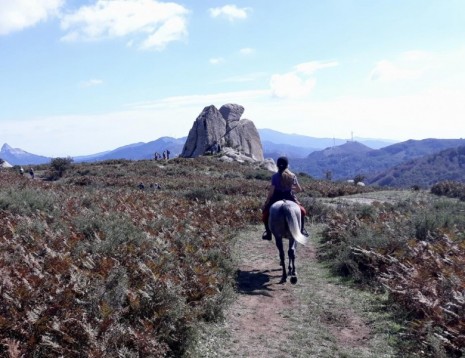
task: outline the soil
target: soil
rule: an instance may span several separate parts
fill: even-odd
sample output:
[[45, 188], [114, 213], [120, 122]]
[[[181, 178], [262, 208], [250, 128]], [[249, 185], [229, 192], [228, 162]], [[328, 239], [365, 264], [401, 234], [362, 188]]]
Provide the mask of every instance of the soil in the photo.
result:
[[225, 321], [215, 328], [209, 327], [199, 350], [195, 356], [208, 357], [354, 357], [393, 357], [392, 348], [378, 341], [384, 340], [369, 322], [370, 319], [355, 302], [364, 300], [354, 297], [352, 289], [331, 281], [322, 265], [317, 262], [315, 244], [311, 242], [306, 246], [298, 246], [296, 263], [298, 279], [297, 285], [291, 284], [289, 278], [285, 284], [279, 284], [282, 273], [274, 240], [270, 242], [261, 240], [261, 227], [256, 227], [240, 235], [238, 245], [240, 257], [237, 278], [237, 297], [226, 313]]

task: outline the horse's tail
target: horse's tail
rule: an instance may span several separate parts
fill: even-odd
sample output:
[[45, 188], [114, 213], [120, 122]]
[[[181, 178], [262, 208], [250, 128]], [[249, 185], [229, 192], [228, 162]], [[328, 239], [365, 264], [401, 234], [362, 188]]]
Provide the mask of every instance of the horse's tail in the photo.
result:
[[294, 207], [289, 205], [290, 204], [285, 204], [284, 207], [285, 216], [289, 231], [294, 239], [301, 244], [306, 245], [309, 239], [308, 237], [304, 236], [301, 232], [300, 211], [300, 207], [296, 205], [294, 206], [298, 208], [294, 211]]

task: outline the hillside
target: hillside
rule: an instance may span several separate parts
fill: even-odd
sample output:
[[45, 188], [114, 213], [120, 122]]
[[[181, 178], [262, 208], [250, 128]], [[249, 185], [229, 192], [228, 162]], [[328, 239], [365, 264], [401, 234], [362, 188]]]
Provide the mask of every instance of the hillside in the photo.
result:
[[[408, 161], [437, 153], [446, 148], [455, 148], [461, 145], [465, 145], [465, 139], [427, 139], [423, 140], [411, 140], [404, 142], [395, 144], [379, 149], [371, 149], [356, 142], [347, 142], [354, 144], [331, 147], [324, 150], [311, 153], [307, 158], [292, 160], [293, 170], [303, 172], [320, 179], [325, 178], [326, 172], [331, 172], [333, 180], [338, 180], [353, 179], [356, 175], [360, 174], [370, 178], [373, 178], [395, 166]], [[439, 176], [436, 180], [440, 180]]]
[[[378, 192], [372, 188], [312, 179], [303, 175], [298, 178], [305, 191], [298, 197], [308, 211], [313, 234], [314, 256], [301, 255], [298, 263], [303, 279], [298, 285], [278, 285], [276, 251], [260, 251], [250, 240], [261, 240], [260, 209], [272, 174], [247, 163], [223, 163], [213, 156], [193, 159], [176, 158], [168, 161], [145, 161], [110, 160], [104, 162], [72, 164], [57, 181], [48, 182], [50, 166], [36, 166], [36, 177], [21, 176], [13, 169], [0, 170], [0, 270], [3, 284], [0, 294], [0, 356], [182, 356], [195, 345], [203, 326], [208, 334], [220, 322], [238, 290], [251, 289], [250, 283], [259, 284], [263, 293], [249, 291], [248, 299], [258, 299], [257, 305], [248, 306], [262, 316], [284, 323], [276, 326], [265, 320], [253, 323], [265, 336], [279, 334], [284, 327], [293, 327], [291, 346], [276, 346], [274, 358], [304, 349], [310, 356], [335, 349], [343, 355], [353, 349], [352, 356], [378, 356], [384, 349], [371, 346], [382, 336], [384, 347], [415, 358], [420, 351], [431, 358], [441, 352], [455, 354], [465, 347], [465, 327], [463, 294], [464, 236], [463, 203], [454, 199], [442, 199], [420, 190]], [[233, 250], [237, 237], [246, 230], [257, 232], [244, 238], [249, 245], [240, 248], [260, 252], [246, 262], [246, 270], [241, 272]], [[352, 301], [341, 302], [348, 292], [343, 286], [336, 289], [328, 273], [317, 270], [317, 258], [335, 274], [353, 278]], [[384, 293], [383, 305], [379, 299], [368, 306], [367, 293], [355, 289], [358, 282]], [[249, 331], [253, 344], [266, 344], [258, 331]], [[288, 311], [290, 301], [296, 303], [300, 312], [296, 321]], [[358, 334], [356, 341], [342, 336], [341, 332]], [[251, 317], [249, 312], [239, 310], [236, 316]], [[265, 252], [273, 256], [273, 261], [261, 258]], [[350, 307], [350, 302], [360, 302], [358, 308]], [[397, 320], [387, 312], [397, 312]], [[282, 311], [277, 311], [280, 296]]]
[[[465, 175], [460, 169], [447, 172], [448, 167], [444, 164], [444, 172], [435, 169], [439, 163], [433, 164], [434, 160], [430, 158], [425, 159], [419, 167], [412, 161], [424, 157], [438, 153], [442, 150], [465, 145], [465, 139], [437, 139], [411, 140], [394, 144], [378, 149], [374, 149], [361, 142], [351, 141], [338, 145], [319, 150], [315, 147], [301, 146], [311, 144], [320, 145], [329, 139], [321, 139], [292, 134], [290, 135], [270, 130], [260, 130], [265, 157], [276, 159], [283, 154], [290, 158], [291, 166], [294, 171], [308, 174], [314, 178], [319, 179], [330, 177], [334, 180], [343, 180], [352, 179], [356, 176], [360, 175], [366, 178], [368, 182], [383, 186], [391, 184], [398, 187], [409, 187], [413, 185], [427, 186], [440, 180], [449, 179], [464, 181]], [[170, 150], [172, 158], [177, 156], [182, 151], [186, 138], [179, 138], [163, 137], [147, 143], [136, 143], [117, 148], [111, 151], [73, 158], [75, 162], [92, 162], [123, 159], [132, 160], [143, 160], [152, 159], [155, 152], [161, 153], [165, 150]], [[5, 143], [0, 153], [0, 157], [13, 165], [25, 165], [29, 163], [38, 164], [49, 163], [51, 158], [31, 154], [19, 149], [14, 149]], [[398, 175], [404, 178], [394, 180]], [[276, 143], [269, 140], [281, 141], [281, 143]]]
[[414, 185], [422, 187], [430, 187], [434, 184], [441, 181], [450, 180], [458, 182], [465, 182], [465, 146], [447, 149], [431, 155], [427, 155], [420, 158], [408, 161], [393, 167], [382, 173], [367, 180], [370, 184], [383, 186], [400, 187], [410, 187]]

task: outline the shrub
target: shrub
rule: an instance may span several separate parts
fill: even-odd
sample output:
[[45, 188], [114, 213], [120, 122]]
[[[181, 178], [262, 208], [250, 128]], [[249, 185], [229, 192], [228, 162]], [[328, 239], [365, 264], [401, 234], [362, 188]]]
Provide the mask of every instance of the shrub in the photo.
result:
[[210, 201], [218, 201], [222, 199], [222, 196], [210, 188], [196, 188], [189, 191], [185, 194], [185, 197], [190, 200], [194, 200], [205, 203], [205, 202]]
[[391, 204], [375, 204], [370, 210], [364, 206], [353, 206], [338, 210], [327, 220], [329, 224], [323, 232], [322, 243], [319, 256], [328, 262], [334, 272], [377, 287], [381, 284], [390, 294], [391, 300], [410, 313], [411, 329], [427, 350], [452, 356], [461, 356], [465, 343], [461, 334], [465, 328], [465, 305], [461, 294], [465, 281], [463, 270], [465, 263], [465, 221], [463, 215], [465, 203], [454, 200], [430, 200], [415, 195], [415, 199], [404, 200]]
[[268, 171], [266, 170], [259, 169], [249, 172], [246, 173], [245, 178], [251, 180], [249, 179], [254, 179], [266, 181], [272, 180], [271, 179], [272, 174]]
[[69, 157], [65, 158], [63, 158], [57, 157], [52, 159], [50, 164], [51, 170], [51, 174], [49, 178], [49, 180], [56, 180], [62, 177], [66, 171], [70, 168], [73, 161], [73, 159]]
[[29, 188], [19, 190], [15, 189], [7, 189], [0, 192], [0, 209], [8, 211], [15, 214], [27, 216], [39, 211], [55, 215], [58, 210], [58, 196], [55, 192], [50, 192]]
[[457, 182], [451, 181], [444, 181], [437, 183], [431, 187], [431, 193], [436, 194], [434, 195], [444, 196], [452, 198], [458, 198], [461, 200], [465, 200], [465, 184]]

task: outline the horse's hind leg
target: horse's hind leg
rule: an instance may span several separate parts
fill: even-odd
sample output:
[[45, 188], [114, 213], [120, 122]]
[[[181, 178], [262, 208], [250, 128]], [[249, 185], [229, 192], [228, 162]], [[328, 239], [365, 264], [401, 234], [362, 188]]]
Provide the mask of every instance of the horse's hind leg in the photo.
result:
[[297, 242], [293, 239], [291, 239], [289, 243], [289, 248], [288, 253], [289, 259], [289, 263], [288, 270], [289, 268], [289, 273], [288, 273], [291, 278], [290, 280], [292, 284], [298, 283], [297, 282], [297, 278], [295, 264], [295, 257]]
[[285, 256], [283, 244], [283, 241], [281, 237], [276, 237], [275, 235], [275, 240], [277, 248], [278, 248], [280, 260], [280, 264], [282, 267], [282, 277], [280, 283], [285, 283], [287, 279], [287, 277], [285, 265]]

